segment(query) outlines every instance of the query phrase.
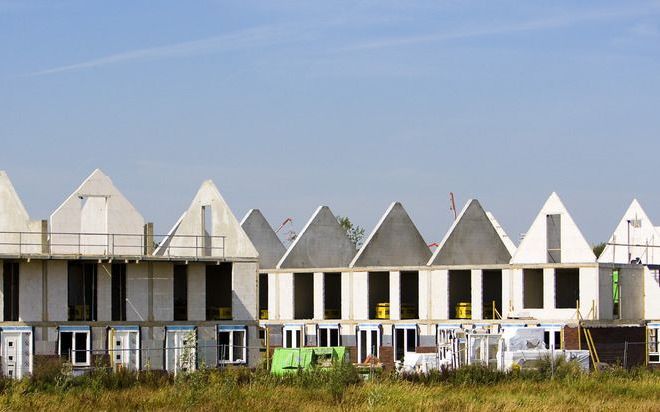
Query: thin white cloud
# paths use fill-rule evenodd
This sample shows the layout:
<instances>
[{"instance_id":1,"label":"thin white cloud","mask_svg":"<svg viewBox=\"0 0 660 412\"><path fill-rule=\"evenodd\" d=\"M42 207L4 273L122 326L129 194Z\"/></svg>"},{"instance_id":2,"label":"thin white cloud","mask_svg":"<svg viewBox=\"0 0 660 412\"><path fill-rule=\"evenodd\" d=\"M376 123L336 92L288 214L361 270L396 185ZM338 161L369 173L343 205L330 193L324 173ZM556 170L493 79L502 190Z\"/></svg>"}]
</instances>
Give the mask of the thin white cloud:
<instances>
[{"instance_id":1,"label":"thin white cloud","mask_svg":"<svg viewBox=\"0 0 660 412\"><path fill-rule=\"evenodd\" d=\"M658 25L649 23L640 23L631 28L630 32L635 35L643 37L656 37L660 36L660 29Z\"/></svg>"},{"instance_id":2,"label":"thin white cloud","mask_svg":"<svg viewBox=\"0 0 660 412\"><path fill-rule=\"evenodd\" d=\"M73 64L55 67L30 73L26 76L41 76L101 67L109 65L133 61L175 58L237 50L248 48L267 46L276 42L285 40L292 32L280 26L263 26L198 40L190 41L155 47L138 49L110 55Z\"/></svg>"},{"instance_id":3,"label":"thin white cloud","mask_svg":"<svg viewBox=\"0 0 660 412\"><path fill-rule=\"evenodd\" d=\"M421 35L391 37L373 41L360 43L336 49L335 52L346 52L378 49L451 40L521 32L525 32L552 29L571 26L582 23L604 21L648 15L650 13L657 12L658 8L650 9L604 10L595 12L558 16L553 18L540 19L517 23L512 23L504 25L459 30Z\"/></svg>"}]
</instances>

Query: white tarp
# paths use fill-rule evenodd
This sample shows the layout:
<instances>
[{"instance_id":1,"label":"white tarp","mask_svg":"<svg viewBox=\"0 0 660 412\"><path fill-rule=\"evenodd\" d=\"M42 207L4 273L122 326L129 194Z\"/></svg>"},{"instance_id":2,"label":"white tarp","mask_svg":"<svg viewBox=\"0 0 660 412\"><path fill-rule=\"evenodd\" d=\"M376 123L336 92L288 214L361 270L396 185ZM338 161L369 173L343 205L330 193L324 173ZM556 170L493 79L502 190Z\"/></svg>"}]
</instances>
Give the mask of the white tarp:
<instances>
[{"instance_id":1,"label":"white tarp","mask_svg":"<svg viewBox=\"0 0 660 412\"><path fill-rule=\"evenodd\" d=\"M542 328L513 328L504 330L502 334L503 344L503 349L508 352L515 351L534 350L541 350L546 349L544 341L544 334L545 330Z\"/></svg>"},{"instance_id":2,"label":"white tarp","mask_svg":"<svg viewBox=\"0 0 660 412\"><path fill-rule=\"evenodd\" d=\"M424 374L439 368L446 368L450 367L450 360L438 358L438 354L432 353L426 353L406 352L403 361L398 368L398 372L412 374L420 373Z\"/></svg>"},{"instance_id":3,"label":"white tarp","mask_svg":"<svg viewBox=\"0 0 660 412\"><path fill-rule=\"evenodd\" d=\"M553 359L557 362L558 360L563 358L566 361L576 361L584 372L588 371L590 363L589 351L585 350L519 350L517 351L507 351L503 353L500 359L499 366L500 370L511 370L515 364L522 369L534 369L538 367L542 361Z\"/></svg>"}]
</instances>

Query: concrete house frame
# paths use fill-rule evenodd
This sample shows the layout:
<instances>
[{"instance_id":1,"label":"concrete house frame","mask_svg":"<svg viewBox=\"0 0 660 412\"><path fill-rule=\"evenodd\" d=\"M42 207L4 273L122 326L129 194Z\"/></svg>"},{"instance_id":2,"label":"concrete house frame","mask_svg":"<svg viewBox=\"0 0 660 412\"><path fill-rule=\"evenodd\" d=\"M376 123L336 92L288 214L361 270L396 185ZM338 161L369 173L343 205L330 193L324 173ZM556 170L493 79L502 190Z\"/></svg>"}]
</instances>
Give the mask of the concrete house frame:
<instances>
[{"instance_id":1,"label":"concrete house frame","mask_svg":"<svg viewBox=\"0 0 660 412\"><path fill-rule=\"evenodd\" d=\"M166 369L174 372L195 367L200 361L208 364L231 363L257 365L260 357L257 324L257 293L258 253L211 181L204 182L191 205L167 236L157 240L152 227L120 192L103 172L97 169L51 214L50 223L31 221L5 173L0 173L0 236L5 244L0 249L0 265L2 316L2 345L0 351L6 373L19 377L32 370L33 364L42 358L55 355L69 358L75 370L91 368L100 359L107 359L112 367ZM191 342L192 335L198 343L199 353L184 363L178 357Z\"/></svg>"},{"instance_id":2,"label":"concrete house frame","mask_svg":"<svg viewBox=\"0 0 660 412\"><path fill-rule=\"evenodd\" d=\"M511 306L508 312L509 317L557 320L575 319L578 303L582 319L597 319L599 315L598 267L594 253L557 194L553 192L542 207L511 260Z\"/></svg>"},{"instance_id":3,"label":"concrete house frame","mask_svg":"<svg viewBox=\"0 0 660 412\"><path fill-rule=\"evenodd\" d=\"M346 269L356 249L328 206L319 206L299 234L280 259L275 268L268 273L268 321L261 321L271 330L271 342L274 346L293 347L322 345L320 346L346 345L351 338L339 324L349 305L348 276Z\"/></svg>"},{"instance_id":4,"label":"concrete house frame","mask_svg":"<svg viewBox=\"0 0 660 412\"><path fill-rule=\"evenodd\" d=\"M509 262L515 247L493 218L487 214L477 200L471 198L456 219L428 262L429 269L428 274L430 285L428 289L432 295L426 300L429 304L427 309L429 318L439 320L454 319L491 320L502 317L506 317L510 299L508 286L510 282ZM471 314L468 318L465 313L459 313L463 303L470 303Z\"/></svg>"},{"instance_id":5,"label":"concrete house frame","mask_svg":"<svg viewBox=\"0 0 660 412\"><path fill-rule=\"evenodd\" d=\"M265 320L269 319L269 277L268 272L276 267L278 263L286 251L286 248L259 209L250 209L241 222L241 226L255 247L259 255L259 270L258 291L259 295L258 299L259 319Z\"/></svg>"},{"instance_id":6,"label":"concrete house frame","mask_svg":"<svg viewBox=\"0 0 660 412\"><path fill-rule=\"evenodd\" d=\"M161 236L102 171L97 169L78 186L46 220L32 220L5 172L0 172L0 360L4 376L25 377L45 358L55 356L69 359L77 373L90 369L99 362L116 368L161 369L176 373L203 365L213 366L229 364L255 366L261 361L263 327L269 331L270 347L347 346L352 360L361 363L373 356L390 366L410 351L438 353L473 336L485 342L507 328L543 327L547 346L580 348L577 325L592 330L596 340L611 347L647 340L647 345L634 347L640 357L647 348L649 362L660 363L660 232L635 199L623 215L598 260L558 195L552 192L517 248L494 217L474 199L468 201L433 253L403 206L398 201L390 205L358 251L328 206L318 207L290 246L286 249L261 212L253 208L239 223L212 180L203 182L191 202L168 233Z\"/></svg>"},{"instance_id":7,"label":"concrete house frame","mask_svg":"<svg viewBox=\"0 0 660 412\"><path fill-rule=\"evenodd\" d=\"M351 319L358 321L355 332L357 336L357 360L362 363L370 354L388 363L401 359L406 351L413 351L428 343L429 326L420 322L422 307L425 302L425 287L421 271L431 255L430 249L401 203L392 202L349 265L352 271L350 279L353 293L351 301ZM378 345L374 344L372 326L375 322L378 326L377 335Z\"/></svg>"},{"instance_id":8,"label":"concrete house frame","mask_svg":"<svg viewBox=\"0 0 660 412\"><path fill-rule=\"evenodd\" d=\"M638 201L634 199L619 222L598 259L600 271L600 293L604 296L611 296L613 299L601 299L601 318L608 319L660 320L660 234Z\"/></svg>"}]
</instances>

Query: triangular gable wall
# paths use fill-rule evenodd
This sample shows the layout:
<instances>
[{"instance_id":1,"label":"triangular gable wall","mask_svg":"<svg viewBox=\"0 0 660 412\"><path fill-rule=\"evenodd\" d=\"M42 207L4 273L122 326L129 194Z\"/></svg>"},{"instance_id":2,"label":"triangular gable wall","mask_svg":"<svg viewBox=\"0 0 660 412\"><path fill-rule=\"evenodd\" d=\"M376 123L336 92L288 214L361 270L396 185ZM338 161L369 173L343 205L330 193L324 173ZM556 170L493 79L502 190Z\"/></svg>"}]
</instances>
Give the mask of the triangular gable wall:
<instances>
[{"instance_id":1,"label":"triangular gable wall","mask_svg":"<svg viewBox=\"0 0 660 412\"><path fill-rule=\"evenodd\" d=\"M499 223L491 212L486 211L486 214L492 223L493 226L496 230L501 239L508 251L511 256L515 254L517 247L510 237Z\"/></svg>"},{"instance_id":2,"label":"triangular gable wall","mask_svg":"<svg viewBox=\"0 0 660 412\"><path fill-rule=\"evenodd\" d=\"M632 259L640 258L642 263L653 264L660 262L660 251L653 247L646 247L646 245L653 246L660 245L660 237L656 229L650 219L636 199L635 199L624 214L605 247L598 260L600 263L629 263ZM632 245L645 245L643 246L634 246ZM630 260L628 255L630 252Z\"/></svg>"},{"instance_id":3,"label":"triangular gable wall","mask_svg":"<svg viewBox=\"0 0 660 412\"><path fill-rule=\"evenodd\" d=\"M348 237L345 231L338 222L335 216L327 206L320 206L316 211L288 249L278 264L277 268L337 268L346 267L355 253L355 247Z\"/></svg>"},{"instance_id":4,"label":"triangular gable wall","mask_svg":"<svg viewBox=\"0 0 660 412\"><path fill-rule=\"evenodd\" d=\"M595 256L590 246L575 223L557 194L553 192L548 199L533 222L513 257L510 263L517 264L564 263L582 263L595 262ZM560 215L560 223L561 257L560 262L549 262L548 255L547 238L548 230L547 223L548 215Z\"/></svg>"},{"instance_id":5,"label":"triangular gable wall","mask_svg":"<svg viewBox=\"0 0 660 412\"><path fill-rule=\"evenodd\" d=\"M16 233L0 233L0 253L7 254L30 253L39 253L42 249L38 246L41 241L41 221L31 221L29 215L8 176L4 171L0 171L0 232L25 232L34 233L34 235L23 233L20 236ZM27 246L21 243L31 243L36 244Z\"/></svg>"},{"instance_id":6,"label":"triangular gable wall","mask_svg":"<svg viewBox=\"0 0 660 412\"><path fill-rule=\"evenodd\" d=\"M454 222L430 260L428 265L473 265L496 264L508 264L512 256L478 200L470 199Z\"/></svg>"},{"instance_id":7,"label":"triangular gable wall","mask_svg":"<svg viewBox=\"0 0 660 412\"><path fill-rule=\"evenodd\" d=\"M259 253L259 262L261 268L275 268L277 264L286 251L285 247L259 209L251 209L245 216L241 222L241 226Z\"/></svg>"},{"instance_id":8,"label":"triangular gable wall","mask_svg":"<svg viewBox=\"0 0 660 412\"><path fill-rule=\"evenodd\" d=\"M144 218L120 191L115 187L110 178L97 168L50 216L51 252L56 253L68 254L72 253L93 254L137 255L143 254L142 237L144 233ZM82 236L63 234L66 233L88 233Z\"/></svg>"},{"instance_id":9,"label":"triangular gable wall","mask_svg":"<svg viewBox=\"0 0 660 412\"><path fill-rule=\"evenodd\" d=\"M388 266L394 267L399 266L417 266L426 265L431 256L431 252L429 248L413 222L403 207L400 202L394 202L389 207L351 263L351 267Z\"/></svg>"},{"instance_id":10,"label":"triangular gable wall","mask_svg":"<svg viewBox=\"0 0 660 412\"><path fill-rule=\"evenodd\" d=\"M35 222L31 221L29 215L8 176L5 171L0 171L0 231L30 232L33 228L38 230L40 226L40 222Z\"/></svg>"},{"instance_id":11,"label":"triangular gable wall","mask_svg":"<svg viewBox=\"0 0 660 412\"><path fill-rule=\"evenodd\" d=\"M180 218L154 253L155 255L185 257L251 258L257 258L258 254L256 249L221 195L218 189L211 180L203 182L188 208ZM211 222L207 222L211 229L209 234L204 228L203 215L203 208L210 207Z\"/></svg>"}]
</instances>

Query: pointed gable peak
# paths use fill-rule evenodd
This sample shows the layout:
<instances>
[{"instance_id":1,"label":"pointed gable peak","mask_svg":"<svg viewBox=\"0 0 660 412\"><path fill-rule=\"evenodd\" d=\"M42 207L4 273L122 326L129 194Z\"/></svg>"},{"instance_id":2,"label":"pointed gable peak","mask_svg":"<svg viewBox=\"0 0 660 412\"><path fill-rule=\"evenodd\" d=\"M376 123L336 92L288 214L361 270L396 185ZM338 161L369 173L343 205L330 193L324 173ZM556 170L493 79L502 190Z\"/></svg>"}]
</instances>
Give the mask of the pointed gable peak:
<instances>
[{"instance_id":1,"label":"pointed gable peak","mask_svg":"<svg viewBox=\"0 0 660 412\"><path fill-rule=\"evenodd\" d=\"M99 168L95 168L89 176L89 177L96 176L102 176L107 177L107 175Z\"/></svg>"},{"instance_id":2,"label":"pointed gable peak","mask_svg":"<svg viewBox=\"0 0 660 412\"><path fill-rule=\"evenodd\" d=\"M251 220L260 221L266 221L266 219L262 212L258 209L254 208L249 210L240 222L241 226L248 221L253 221Z\"/></svg>"},{"instance_id":3,"label":"pointed gable peak","mask_svg":"<svg viewBox=\"0 0 660 412\"><path fill-rule=\"evenodd\" d=\"M188 208L174 225L163 244L154 253L158 255L185 256L195 256L201 247L192 247L186 243L195 244L195 239L210 236L211 247L204 251L204 256L231 258L254 258L258 257L257 251L219 191L216 185L210 180L205 180L200 186Z\"/></svg>"},{"instance_id":4,"label":"pointed gable peak","mask_svg":"<svg viewBox=\"0 0 660 412\"><path fill-rule=\"evenodd\" d=\"M637 199L633 199L630 205L623 215L609 239L603 251L597 260L602 263L629 263L633 260L639 258L642 263L652 264L656 264L660 263L660 257L655 248L646 246L660 246L660 233L646 213Z\"/></svg>"},{"instance_id":5,"label":"pointed gable peak","mask_svg":"<svg viewBox=\"0 0 660 412\"><path fill-rule=\"evenodd\" d=\"M355 253L355 247L348 237L346 232L328 206L319 206L281 259L277 266L279 268L335 268L346 267Z\"/></svg>"},{"instance_id":6,"label":"pointed gable peak","mask_svg":"<svg viewBox=\"0 0 660 412\"><path fill-rule=\"evenodd\" d=\"M431 256L431 252L412 220L400 202L392 202L354 258L351 263L350 267L389 266L418 266L425 265Z\"/></svg>"},{"instance_id":7,"label":"pointed gable peak","mask_svg":"<svg viewBox=\"0 0 660 412\"><path fill-rule=\"evenodd\" d=\"M13 231L30 231L29 227L31 223L29 215L23 203L15 189L9 177L5 171L0 170L0 230Z\"/></svg>"},{"instance_id":8,"label":"pointed gable peak","mask_svg":"<svg viewBox=\"0 0 660 412\"><path fill-rule=\"evenodd\" d=\"M101 169L97 168L96 168L83 180L80 186L80 187L85 186L85 184L92 180L99 179L104 179L111 180L108 175L105 174Z\"/></svg>"},{"instance_id":9,"label":"pointed gable peak","mask_svg":"<svg viewBox=\"0 0 660 412\"><path fill-rule=\"evenodd\" d=\"M240 223L241 227L245 232L257 250L259 256L260 268L275 268L277 264L285 252L286 249L277 235L259 209L251 209L244 217Z\"/></svg>"},{"instance_id":10,"label":"pointed gable peak","mask_svg":"<svg viewBox=\"0 0 660 412\"><path fill-rule=\"evenodd\" d=\"M470 199L466 204L457 218L452 225L430 260L428 265L469 265L492 264L507 264L511 258L511 254L490 218L476 199Z\"/></svg>"},{"instance_id":11,"label":"pointed gable peak","mask_svg":"<svg viewBox=\"0 0 660 412\"><path fill-rule=\"evenodd\" d=\"M86 177L73 193L68 197L94 196L120 197L130 204L130 203L114 184L111 178L100 169L96 168L91 174Z\"/></svg>"},{"instance_id":12,"label":"pointed gable peak","mask_svg":"<svg viewBox=\"0 0 660 412\"><path fill-rule=\"evenodd\" d=\"M61 232L70 231L77 232L78 230L73 227L69 227L72 222L69 220L80 220L80 210L82 207L79 201L84 198L103 198L107 199L106 210L121 210L124 214L121 219L117 218L112 220L118 221L125 220L134 226L139 226L139 228L132 228L126 233L141 233L143 229L144 219L142 216L132 204L119 190L108 176L101 169L97 168L89 175L80 184L50 216L52 230ZM114 225L109 222L106 230L111 230ZM117 223L120 227L123 224Z\"/></svg>"},{"instance_id":13,"label":"pointed gable peak","mask_svg":"<svg viewBox=\"0 0 660 412\"><path fill-rule=\"evenodd\" d=\"M219 198L224 200L217 185L211 179L207 179L202 182L199 187L197 192L197 196L204 196L204 195L212 197Z\"/></svg>"},{"instance_id":14,"label":"pointed gable peak","mask_svg":"<svg viewBox=\"0 0 660 412\"><path fill-rule=\"evenodd\" d=\"M576 224L557 193L553 192L546 201L530 227L513 257L510 263L582 263L595 262L595 256L591 247Z\"/></svg>"}]
</instances>

